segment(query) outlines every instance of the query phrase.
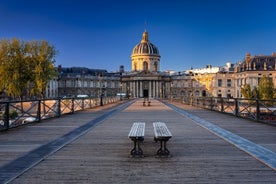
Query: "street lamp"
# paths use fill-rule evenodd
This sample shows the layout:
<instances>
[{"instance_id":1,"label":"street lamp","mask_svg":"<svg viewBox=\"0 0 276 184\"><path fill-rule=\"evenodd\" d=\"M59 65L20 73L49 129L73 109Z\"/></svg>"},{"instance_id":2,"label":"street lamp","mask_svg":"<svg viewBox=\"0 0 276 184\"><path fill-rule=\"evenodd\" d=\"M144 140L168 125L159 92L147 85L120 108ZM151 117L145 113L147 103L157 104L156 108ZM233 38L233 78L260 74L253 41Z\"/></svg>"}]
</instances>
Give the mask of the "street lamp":
<instances>
[{"instance_id":1,"label":"street lamp","mask_svg":"<svg viewBox=\"0 0 276 184\"><path fill-rule=\"evenodd\" d=\"M122 82L120 82L120 99L122 102Z\"/></svg>"},{"instance_id":2,"label":"street lamp","mask_svg":"<svg viewBox=\"0 0 276 184\"><path fill-rule=\"evenodd\" d=\"M103 106L103 99L105 91L105 86L104 84L101 88L100 93L100 106Z\"/></svg>"},{"instance_id":3,"label":"street lamp","mask_svg":"<svg viewBox=\"0 0 276 184\"><path fill-rule=\"evenodd\" d=\"M172 93L173 86L173 82L171 82L170 87L170 100L173 101L173 96L172 98L173 92Z\"/></svg>"},{"instance_id":4,"label":"street lamp","mask_svg":"<svg viewBox=\"0 0 276 184\"><path fill-rule=\"evenodd\" d=\"M103 98L102 100L103 96L103 89L102 78L102 74L99 74L98 76L100 87L99 95L100 97L100 106L103 106Z\"/></svg>"}]
</instances>

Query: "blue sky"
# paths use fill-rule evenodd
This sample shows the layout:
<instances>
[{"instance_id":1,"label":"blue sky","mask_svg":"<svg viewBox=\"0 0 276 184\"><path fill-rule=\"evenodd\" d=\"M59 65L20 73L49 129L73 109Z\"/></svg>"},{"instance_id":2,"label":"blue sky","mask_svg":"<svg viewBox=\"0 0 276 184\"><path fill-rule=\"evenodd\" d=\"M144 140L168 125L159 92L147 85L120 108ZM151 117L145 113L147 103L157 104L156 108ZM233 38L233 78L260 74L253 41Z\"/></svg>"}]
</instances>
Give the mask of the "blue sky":
<instances>
[{"instance_id":1,"label":"blue sky","mask_svg":"<svg viewBox=\"0 0 276 184\"><path fill-rule=\"evenodd\" d=\"M213 66L222 66L227 62L235 63L242 60L248 51L253 55L270 55L276 51L276 1L272 0L146 0L133 1L118 0L0 0L0 39L18 38L22 40L46 40L56 47L59 52L56 58L56 65L67 67L77 66L112 71L118 70L120 65L124 65L127 71L131 71L131 61L130 57L132 50L141 40L145 25L149 35L149 40L158 47L161 57L161 70L169 70L182 71L192 68L201 68L209 64Z\"/></svg>"}]
</instances>

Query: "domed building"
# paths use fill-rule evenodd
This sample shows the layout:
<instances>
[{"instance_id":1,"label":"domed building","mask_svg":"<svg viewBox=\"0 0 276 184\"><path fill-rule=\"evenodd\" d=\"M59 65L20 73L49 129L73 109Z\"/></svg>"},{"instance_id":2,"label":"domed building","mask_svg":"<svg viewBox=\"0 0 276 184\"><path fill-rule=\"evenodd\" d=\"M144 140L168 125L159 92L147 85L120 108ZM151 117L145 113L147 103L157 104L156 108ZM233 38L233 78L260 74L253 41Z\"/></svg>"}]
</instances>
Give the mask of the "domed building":
<instances>
[{"instance_id":1,"label":"domed building","mask_svg":"<svg viewBox=\"0 0 276 184\"><path fill-rule=\"evenodd\" d=\"M132 70L130 73L123 73L121 80L121 92L126 93L129 97L138 98L142 97L145 98L166 98L169 93L170 89L170 84L171 80L169 74L160 72L160 60L161 56L160 56L158 48L153 44L149 40L148 32L145 30L142 35L142 41L136 45L133 49L131 54Z\"/></svg>"},{"instance_id":2,"label":"domed building","mask_svg":"<svg viewBox=\"0 0 276 184\"><path fill-rule=\"evenodd\" d=\"M132 65L132 71L146 71L155 72L159 71L160 67L160 57L158 48L153 44L149 42L147 31L144 31L141 42L135 46L133 50L131 55Z\"/></svg>"}]
</instances>

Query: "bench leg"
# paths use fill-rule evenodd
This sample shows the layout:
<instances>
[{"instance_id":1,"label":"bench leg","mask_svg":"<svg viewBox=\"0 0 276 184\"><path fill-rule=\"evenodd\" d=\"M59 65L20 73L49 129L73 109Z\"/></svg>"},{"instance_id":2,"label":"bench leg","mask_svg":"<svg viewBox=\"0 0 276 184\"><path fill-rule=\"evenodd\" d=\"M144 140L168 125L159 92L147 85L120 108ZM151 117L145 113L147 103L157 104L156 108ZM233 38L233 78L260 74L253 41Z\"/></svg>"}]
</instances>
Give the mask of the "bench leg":
<instances>
[{"instance_id":1,"label":"bench leg","mask_svg":"<svg viewBox=\"0 0 276 184\"><path fill-rule=\"evenodd\" d=\"M167 140L160 140L160 147L157 151L157 155L160 156L169 156L170 154L169 150L167 149L166 144Z\"/></svg>"},{"instance_id":2,"label":"bench leg","mask_svg":"<svg viewBox=\"0 0 276 184\"><path fill-rule=\"evenodd\" d=\"M133 140L134 144L134 146L130 153L132 156L143 156L143 152L140 145L142 141L143 140Z\"/></svg>"}]
</instances>

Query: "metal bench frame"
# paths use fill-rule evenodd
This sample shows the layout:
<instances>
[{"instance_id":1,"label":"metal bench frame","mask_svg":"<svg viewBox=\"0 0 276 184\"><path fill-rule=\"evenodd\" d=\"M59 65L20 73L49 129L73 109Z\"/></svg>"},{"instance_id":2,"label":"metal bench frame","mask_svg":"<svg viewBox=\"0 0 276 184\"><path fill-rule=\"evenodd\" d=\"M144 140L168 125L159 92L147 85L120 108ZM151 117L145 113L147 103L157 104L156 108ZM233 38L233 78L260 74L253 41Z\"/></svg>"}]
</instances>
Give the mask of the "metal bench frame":
<instances>
[{"instance_id":1,"label":"metal bench frame","mask_svg":"<svg viewBox=\"0 0 276 184\"><path fill-rule=\"evenodd\" d=\"M167 148L166 144L167 142L172 136L171 132L169 130L164 122L155 122L153 123L154 131L154 138L155 142L160 141L160 147L157 151L157 156L168 156L170 155L170 151Z\"/></svg>"}]
</instances>

